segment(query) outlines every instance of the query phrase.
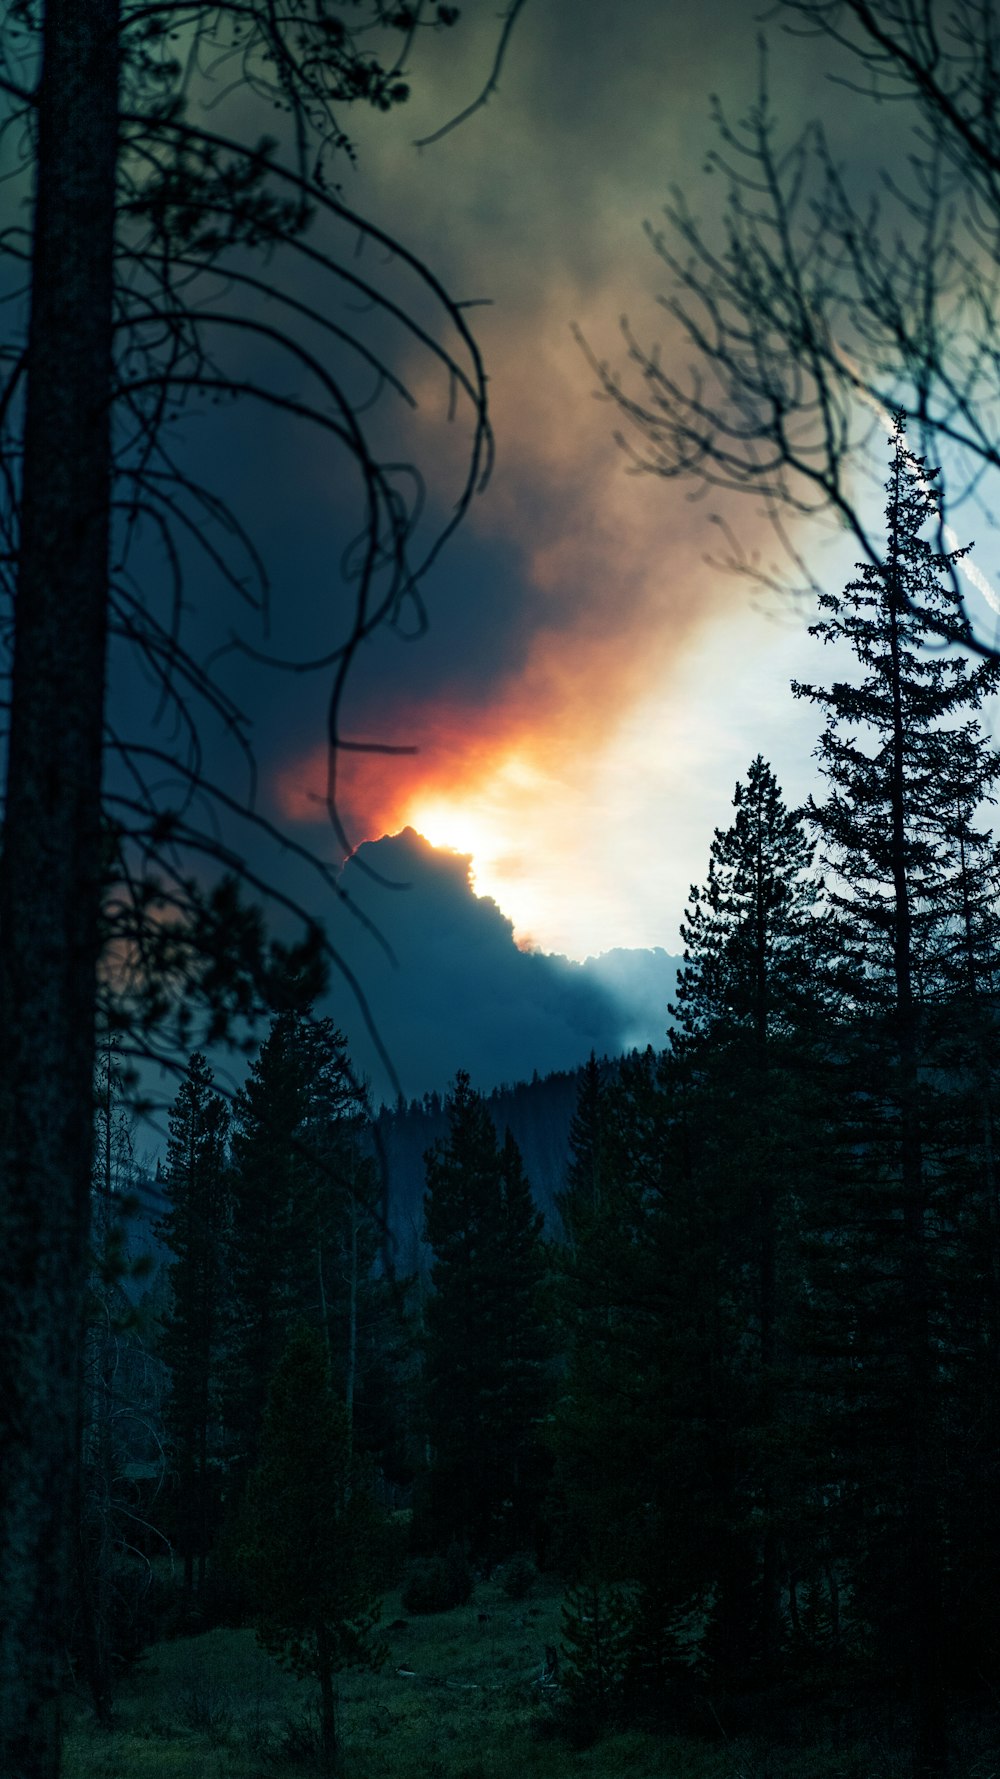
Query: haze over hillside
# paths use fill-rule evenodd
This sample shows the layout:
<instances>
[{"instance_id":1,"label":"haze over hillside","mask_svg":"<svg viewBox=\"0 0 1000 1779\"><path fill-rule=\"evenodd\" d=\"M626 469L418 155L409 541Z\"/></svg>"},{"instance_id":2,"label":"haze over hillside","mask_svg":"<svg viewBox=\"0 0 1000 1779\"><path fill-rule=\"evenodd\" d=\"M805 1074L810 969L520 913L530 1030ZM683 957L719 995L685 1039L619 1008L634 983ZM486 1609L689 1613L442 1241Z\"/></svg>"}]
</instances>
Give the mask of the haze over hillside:
<instances>
[{"instance_id":1,"label":"haze over hillside","mask_svg":"<svg viewBox=\"0 0 1000 1779\"><path fill-rule=\"evenodd\" d=\"M467 1070L475 1086L485 1089L579 1066L593 1049L599 1056L663 1041L678 961L661 949L636 951L616 949L579 963L558 955L518 949L511 922L491 899L477 896L470 883L470 858L434 848L410 828L402 833L363 845L345 867L341 883L353 906L378 928L394 954L393 960L347 908L341 909L334 935L362 984L373 1021L389 1053L406 1099L445 1089L459 1068ZM397 1097L355 1000L344 987L335 993L331 1013L348 1037L356 1066L369 1077L376 1099Z\"/></svg>"}]
</instances>

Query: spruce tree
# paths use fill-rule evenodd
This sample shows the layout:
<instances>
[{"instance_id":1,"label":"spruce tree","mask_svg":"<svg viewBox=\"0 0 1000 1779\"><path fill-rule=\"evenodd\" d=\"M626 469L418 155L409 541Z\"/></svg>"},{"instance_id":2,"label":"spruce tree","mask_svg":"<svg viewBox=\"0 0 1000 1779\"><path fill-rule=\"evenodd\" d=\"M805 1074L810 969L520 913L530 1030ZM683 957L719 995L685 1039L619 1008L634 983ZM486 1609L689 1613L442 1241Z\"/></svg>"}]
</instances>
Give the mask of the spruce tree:
<instances>
[{"instance_id":1,"label":"spruce tree","mask_svg":"<svg viewBox=\"0 0 1000 1779\"><path fill-rule=\"evenodd\" d=\"M782 1302L781 1256L789 1263L788 1202L801 1160L801 1109L808 1078L808 1039L817 1035L823 1007L822 980L830 926L821 911L822 888L813 871L814 848L805 830L801 811L788 809L770 765L758 754L734 792L735 819L728 829L714 831L706 884L692 887L683 927L684 964L679 974L664 1080L689 1163L704 1175L706 1193L748 1232L749 1250L733 1263L747 1266L752 1281L749 1317L755 1331L759 1369L766 1379L777 1363Z\"/></svg>"},{"instance_id":2,"label":"spruce tree","mask_svg":"<svg viewBox=\"0 0 1000 1779\"><path fill-rule=\"evenodd\" d=\"M447 1103L449 1134L427 1154L426 1237L433 1252L432 1295L426 1307L425 1399L432 1458L428 1487L428 1533L442 1546L455 1537L468 1541L476 1551L491 1559L526 1543L534 1536L543 1467L539 1433L548 1387L548 1344L538 1300L544 1265L541 1215L535 1208L518 1151L508 1131L501 1150L489 1112L462 1072Z\"/></svg>"},{"instance_id":3,"label":"spruce tree","mask_svg":"<svg viewBox=\"0 0 1000 1779\"><path fill-rule=\"evenodd\" d=\"M604 1127L605 1107L601 1068L592 1050L581 1076L576 1105L569 1132L569 1158L564 1189L555 1196L566 1242L573 1251L585 1238L587 1229L599 1215L603 1196Z\"/></svg>"},{"instance_id":4,"label":"spruce tree","mask_svg":"<svg viewBox=\"0 0 1000 1779\"><path fill-rule=\"evenodd\" d=\"M270 1374L294 1326L302 1319L321 1329L337 1365L338 1383L352 1409L357 1363L357 1293L373 1258L370 1211L373 1190L371 1173L358 1152L365 1105L351 1074L345 1040L331 1022L294 1009L277 1014L235 1104L232 1149L232 1206L230 1241L231 1311L227 1345L227 1417L233 1462L244 1472L256 1458Z\"/></svg>"},{"instance_id":5,"label":"spruce tree","mask_svg":"<svg viewBox=\"0 0 1000 1779\"><path fill-rule=\"evenodd\" d=\"M648 1507L664 1500L654 1476L664 1451L665 1381L671 1358L664 1326L659 1213L668 1202L670 1162L664 1136L657 1060L650 1051L623 1060L616 1080L599 1087L596 1068L582 1080L569 1187L561 1202L575 1239L555 1254L555 1296L565 1357L551 1438L555 1449L557 1493L565 1504L560 1561L587 1584L636 1580L648 1558ZM594 1156L600 1151L599 1191L595 1192Z\"/></svg>"},{"instance_id":6,"label":"spruce tree","mask_svg":"<svg viewBox=\"0 0 1000 1779\"><path fill-rule=\"evenodd\" d=\"M815 1142L808 1061L819 1022L816 964L823 952L825 923L815 910L819 893L800 813L786 808L772 770L759 755L734 793L734 823L715 833L705 885L693 889L684 926L685 954L667 1052L625 1061L615 1084L595 1094L596 1082L583 1082L565 1218L574 1238L561 1260L559 1297L569 1356L556 1422L557 1473L585 1580L633 1584L633 1683L651 1700L672 1670L710 1665L717 1685L742 1687L775 1668L782 1640L782 1558L794 1512L784 1478L791 1436L791 1331L801 1288L796 1209L808 1151ZM587 1191L599 1152L600 1192Z\"/></svg>"},{"instance_id":7,"label":"spruce tree","mask_svg":"<svg viewBox=\"0 0 1000 1779\"><path fill-rule=\"evenodd\" d=\"M170 1371L167 1422L173 1445L177 1479L177 1542L183 1563L184 1590L188 1598L203 1586L211 1532L211 1462L220 1458L221 1411L219 1377L224 1322L225 1256L229 1201L226 1148L229 1124L229 1109L214 1089L214 1079L204 1054L194 1053L171 1110L163 1185L168 1207L156 1230L173 1256L167 1270L170 1299L163 1319L162 1356Z\"/></svg>"},{"instance_id":8,"label":"spruce tree","mask_svg":"<svg viewBox=\"0 0 1000 1779\"><path fill-rule=\"evenodd\" d=\"M801 811L787 808L771 766L758 754L733 794L734 820L728 829L714 831L706 884L692 889L682 933L685 949L663 1079L680 1167L700 1216L738 1337L723 1361L743 1408L717 1452L720 1486L739 1474L740 1489L720 1508L734 1565L727 1584L716 1583L717 1612L731 1668L746 1663L773 1669L782 1639L780 1549L787 1542L789 1503L781 1481L788 1462L789 1331L800 1289L796 1203L806 1186L804 1160L815 1141L811 1066L823 1008L820 986L828 930ZM756 1536L742 1537L736 1528L753 1524Z\"/></svg>"},{"instance_id":9,"label":"spruce tree","mask_svg":"<svg viewBox=\"0 0 1000 1779\"><path fill-rule=\"evenodd\" d=\"M495 1313L499 1387L494 1419L497 1478L502 1487L502 1540L509 1550L541 1543L540 1516L550 1468L542 1438L543 1424L551 1397L551 1337L545 1320L541 1293L546 1270L542 1214L537 1208L518 1148L508 1127L500 1151L501 1195Z\"/></svg>"},{"instance_id":10,"label":"spruce tree","mask_svg":"<svg viewBox=\"0 0 1000 1779\"><path fill-rule=\"evenodd\" d=\"M633 1655L634 1602L628 1589L604 1585L593 1577L568 1589L562 1608L562 1663L561 1684L573 1709L572 1734L578 1746L596 1739L601 1727L624 1703Z\"/></svg>"},{"instance_id":11,"label":"spruce tree","mask_svg":"<svg viewBox=\"0 0 1000 1779\"><path fill-rule=\"evenodd\" d=\"M70 1660L79 1662L99 1723L110 1723L126 1632L122 1597L123 1553L130 1541L127 1471L130 1441L143 1410L131 1396L130 1331L134 1318L124 1283L127 1272L127 1225L136 1207L132 1115L124 1099L119 1054L114 1040L106 1033L97 1070L91 1233L91 1261L83 1349L83 1406L73 1615L69 1637Z\"/></svg>"},{"instance_id":12,"label":"spruce tree","mask_svg":"<svg viewBox=\"0 0 1000 1779\"><path fill-rule=\"evenodd\" d=\"M642 1501L653 1498L649 1461L658 1439L650 1436L659 1416L653 1401L666 1355L657 1318L657 1246L650 1229L655 1206L663 1203L667 1168L656 1060L651 1051L625 1060L606 1083L593 1057L582 1076L573 1123L566 1189L557 1201L569 1241L554 1251L554 1296L563 1361L551 1438L556 1458L556 1495L562 1507L558 1559L568 1571L590 1584L635 1579L645 1558Z\"/></svg>"},{"instance_id":13,"label":"spruce tree","mask_svg":"<svg viewBox=\"0 0 1000 1779\"><path fill-rule=\"evenodd\" d=\"M978 1672L995 1692L1000 1682L1000 1648L997 1637L997 1602L1000 1597L1000 1162L997 1127L1000 1092L1000 909L1000 850L992 834L959 831L954 915L939 964L945 980L945 1001L934 1009L937 1044L951 1126L945 1133L948 1151L940 1160L939 1210L947 1216L939 1260L950 1340L951 1375L944 1403L947 1445L954 1456L950 1467L949 1571L951 1590L947 1643L953 1676ZM954 827L971 829L971 812L961 796L954 800ZM991 1664L983 1654L997 1651Z\"/></svg>"},{"instance_id":14,"label":"spruce tree","mask_svg":"<svg viewBox=\"0 0 1000 1779\"><path fill-rule=\"evenodd\" d=\"M332 1386L324 1338L318 1329L302 1325L292 1334L273 1372L263 1424L260 1460L251 1477L244 1514L240 1567L246 1580L259 1642L295 1673L316 1678L319 1689L323 1772L335 1772L339 1758L334 1676L345 1668L379 1668L387 1653L375 1630L381 1609L376 1587L381 1539L380 1520L365 1479L351 1461L345 1406Z\"/></svg>"},{"instance_id":15,"label":"spruce tree","mask_svg":"<svg viewBox=\"0 0 1000 1779\"><path fill-rule=\"evenodd\" d=\"M816 752L830 793L808 811L835 886L846 1011L839 1072L846 1078L842 1175L849 1194L815 1246L817 1291L822 1281L832 1321L822 1341L842 1354L841 1371L828 1396L854 1500L881 1503L855 1569L855 1609L881 1625L883 1660L900 1651L911 1694L916 1770L926 1775L945 1771L946 1415L949 1339L941 1262L949 1211L943 1199L941 1077L936 1012L950 988L941 962L953 951L963 866L983 844L972 823L998 771L971 715L998 686L1000 670L993 661L971 666L962 646L970 640L954 580L963 551L942 553L920 534L940 521L936 473L907 451L903 415L894 424L887 494L885 561L866 564L841 595L825 595L814 634L851 650L860 669L858 680L792 688L819 705L828 719ZM852 1276L852 1302L842 1301L844 1266Z\"/></svg>"},{"instance_id":16,"label":"spruce tree","mask_svg":"<svg viewBox=\"0 0 1000 1779\"><path fill-rule=\"evenodd\" d=\"M601 1207L581 1240L561 1257L558 1296L568 1355L553 1426L557 1491L566 1504L562 1560L586 1594L616 1589L629 1604L629 1690L642 1693L643 1709L662 1710L671 1668L682 1659L673 1631L693 1614L701 1621L716 1613L728 1679L737 1661L729 1628L750 1618L736 1591L748 1589L747 1558L733 1514L738 1434L746 1419L745 1387L734 1359L746 1337L741 1275L726 1264L733 1244L725 1209L703 1194L704 1177L691 1167L676 1096L666 1083L663 1059L650 1052L625 1059L604 1097Z\"/></svg>"},{"instance_id":17,"label":"spruce tree","mask_svg":"<svg viewBox=\"0 0 1000 1779\"><path fill-rule=\"evenodd\" d=\"M817 882L810 876L814 849L805 832L800 811L788 809L770 765L758 754L749 766L746 782L736 784L733 799L735 819L727 830L715 829L705 885L692 887L681 931L685 962L679 974L671 1043L675 1051L708 1038L717 1043L742 1040L761 1063L769 1041L793 1029L813 1000Z\"/></svg>"}]
</instances>

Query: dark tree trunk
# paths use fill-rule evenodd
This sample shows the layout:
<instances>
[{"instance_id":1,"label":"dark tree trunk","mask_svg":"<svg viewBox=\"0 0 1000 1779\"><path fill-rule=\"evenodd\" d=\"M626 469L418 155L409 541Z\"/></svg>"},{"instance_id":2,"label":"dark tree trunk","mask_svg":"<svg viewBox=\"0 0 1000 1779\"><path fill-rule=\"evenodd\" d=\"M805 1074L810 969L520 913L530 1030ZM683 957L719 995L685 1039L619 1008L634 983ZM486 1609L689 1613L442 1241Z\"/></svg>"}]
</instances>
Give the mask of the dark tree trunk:
<instances>
[{"instance_id":1,"label":"dark tree trunk","mask_svg":"<svg viewBox=\"0 0 1000 1779\"><path fill-rule=\"evenodd\" d=\"M197 1522L197 1594L200 1599L204 1593L209 1535L208 1427L210 1408L207 1399L203 1402L198 1435ZM209 1362L206 1357L206 1367Z\"/></svg>"},{"instance_id":2,"label":"dark tree trunk","mask_svg":"<svg viewBox=\"0 0 1000 1779\"><path fill-rule=\"evenodd\" d=\"M910 1679L915 1779L940 1779L948 1767L948 1726L942 1667L943 1623L943 1564L936 1454L938 1449L930 1331L923 1135L919 1101L919 1032L913 981L913 919L907 870L905 741L899 632L902 604L899 592L898 533L890 537L892 580L889 635L893 696L891 798L894 934L895 1033L899 1075L899 1122L902 1205L901 1256L902 1326L906 1367L906 1395L903 1403L904 1499ZM899 513L899 455L894 470L894 510Z\"/></svg>"},{"instance_id":3,"label":"dark tree trunk","mask_svg":"<svg viewBox=\"0 0 1000 1779\"><path fill-rule=\"evenodd\" d=\"M758 1111L759 1175L756 1188L758 1233L758 1293L760 1336L759 1424L764 1443L763 1484L761 1503L764 1527L762 1540L759 1632L760 1658L764 1674L770 1677L776 1663L780 1640L779 1540L777 1532L774 1475L775 1432L777 1417L776 1365L777 1351L777 1210L775 1180L777 1161L771 1094L768 1017L770 988L767 965L774 940L768 921L768 890L761 829L762 813L757 806L754 867L753 977L754 1099Z\"/></svg>"},{"instance_id":4,"label":"dark tree trunk","mask_svg":"<svg viewBox=\"0 0 1000 1779\"><path fill-rule=\"evenodd\" d=\"M84 1371L81 1446L81 1481L78 1537L79 1553L75 1605L76 1643L97 1719L103 1726L111 1723L113 1693L111 1618L112 1507L114 1483L113 1404L116 1348L109 1323L110 1304L106 1299L84 1332ZM112 1198L112 1148L113 1114L112 1075L109 1055L99 1145L103 1153L95 1159L91 1247L98 1256L107 1257L113 1223Z\"/></svg>"},{"instance_id":5,"label":"dark tree trunk","mask_svg":"<svg viewBox=\"0 0 1000 1779\"><path fill-rule=\"evenodd\" d=\"M321 1749L324 1774L335 1775L339 1762L336 1720L336 1699L334 1685L330 1632L326 1624L320 1624L317 1630L317 1675L320 1687L321 1707Z\"/></svg>"},{"instance_id":6,"label":"dark tree trunk","mask_svg":"<svg viewBox=\"0 0 1000 1779\"><path fill-rule=\"evenodd\" d=\"M57 1696L73 1549L80 1421L80 1370L92 1144L95 976L101 868L100 787L108 589L112 277L117 116L117 0L48 0L45 16L28 362L20 552L3 861L0 878L0 1526L0 1770L23 1779L51 1779L59 1764Z\"/></svg>"}]
</instances>

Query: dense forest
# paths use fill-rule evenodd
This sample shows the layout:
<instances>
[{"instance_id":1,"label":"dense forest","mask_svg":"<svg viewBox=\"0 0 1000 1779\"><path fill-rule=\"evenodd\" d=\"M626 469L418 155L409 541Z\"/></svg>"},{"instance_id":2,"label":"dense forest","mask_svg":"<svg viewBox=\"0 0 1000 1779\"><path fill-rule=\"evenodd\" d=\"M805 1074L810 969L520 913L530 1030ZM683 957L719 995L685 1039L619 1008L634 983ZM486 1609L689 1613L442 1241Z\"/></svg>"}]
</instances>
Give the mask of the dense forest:
<instances>
[{"instance_id":1,"label":"dense forest","mask_svg":"<svg viewBox=\"0 0 1000 1779\"><path fill-rule=\"evenodd\" d=\"M537 1165L562 1177L544 1218L504 1099L486 1100L461 1073L443 1102L374 1113L355 1081L341 1033L295 998L276 1017L240 1092L227 1104L202 1054L193 1055L171 1113L158 1234L168 1259L155 1292L131 1277L127 1225L135 1174L108 1049L99 1099L85 1475L71 1663L99 1718L112 1717L116 1674L154 1637L252 1623L262 1644L316 1686L316 1758L331 1771L341 1758L336 1676L385 1660L379 1596L400 1586L408 1615L450 1610L499 1574L516 1590L552 1584L562 1600L561 1635L535 1699L549 1733L579 1750L626 1728L718 1740L745 1732L835 1751L823 1773L873 1773L877 1747L906 1751L903 1772L977 1774L1000 1726L1000 1225L994 1103L1000 1071L1000 849L987 820L1000 762L978 713L1000 686L1000 666L971 649L953 584L959 559L924 540L936 513L934 474L908 452L901 417L892 438L884 561L823 600L814 631L831 645L832 683L792 688L817 707L819 788L804 810L787 807L771 764L753 759L683 916L684 961L663 1047L538 1084ZM424 1141L423 1203L391 1204L392 1167Z\"/></svg>"}]
</instances>

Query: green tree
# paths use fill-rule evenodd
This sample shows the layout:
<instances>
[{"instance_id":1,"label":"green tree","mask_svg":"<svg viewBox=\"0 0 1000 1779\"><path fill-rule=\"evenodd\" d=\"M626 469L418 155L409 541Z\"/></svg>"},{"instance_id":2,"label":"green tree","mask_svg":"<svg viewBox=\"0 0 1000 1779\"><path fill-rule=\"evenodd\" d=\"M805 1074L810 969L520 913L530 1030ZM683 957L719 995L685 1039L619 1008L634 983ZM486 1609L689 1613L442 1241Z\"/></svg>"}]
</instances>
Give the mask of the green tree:
<instances>
[{"instance_id":1,"label":"green tree","mask_svg":"<svg viewBox=\"0 0 1000 1779\"><path fill-rule=\"evenodd\" d=\"M997 1112L1000 1089L1000 849L993 833L982 827L981 794L996 773L996 753L971 722L961 737L962 771L956 775L953 761L942 761L942 810L956 859L947 894L953 913L945 924L936 963L942 979L940 994L928 1010L941 1081L947 1086L937 1209L947 1214L937 1239L952 1369L944 1404L949 1462L948 1645L950 1672L959 1688L968 1673L981 1673L992 1687L1000 1678L1000 1652L993 1662L983 1652L997 1648L997 1601L1000 1595L1000 1195L998 1188Z\"/></svg>"},{"instance_id":2,"label":"green tree","mask_svg":"<svg viewBox=\"0 0 1000 1779\"><path fill-rule=\"evenodd\" d=\"M626 1589L605 1586L593 1578L569 1589L562 1607L562 1656L561 1685L575 1708L577 1733L586 1744L624 1702L631 1663L634 1612L633 1603Z\"/></svg>"},{"instance_id":3,"label":"green tree","mask_svg":"<svg viewBox=\"0 0 1000 1779\"><path fill-rule=\"evenodd\" d=\"M520 1550L542 1539L541 1516L549 1470L542 1428L551 1399L552 1343L542 1295L546 1271L542 1213L537 1208L517 1145L508 1127L500 1148L500 1189L499 1244L490 1280L490 1263L483 1265L483 1286L495 1298L490 1310L495 1327L498 1361L496 1398L490 1416L504 1545Z\"/></svg>"},{"instance_id":4,"label":"green tree","mask_svg":"<svg viewBox=\"0 0 1000 1779\"><path fill-rule=\"evenodd\" d=\"M240 1562L248 1587L260 1643L296 1673L316 1678L320 1695L321 1745L325 1772L333 1773L338 1765L335 1675L348 1668L379 1667L387 1654L375 1630L381 1610L376 1587L380 1542L379 1520L368 1488L351 1461L344 1403L333 1392L323 1336L315 1328L301 1327L291 1336L273 1373L264 1422L260 1461L250 1478Z\"/></svg>"},{"instance_id":5,"label":"green tree","mask_svg":"<svg viewBox=\"0 0 1000 1779\"><path fill-rule=\"evenodd\" d=\"M322 1332L329 1356L335 1353L345 1401L352 1415L356 1358L357 1292L373 1256L372 1228L361 1195L369 1174L357 1151L364 1101L352 1077L344 1038L330 1022L290 1008L277 1015L234 1105L229 1246L231 1293L226 1365L226 1409L232 1461L245 1474L257 1455L270 1374L294 1326L305 1319Z\"/></svg>"},{"instance_id":6,"label":"green tree","mask_svg":"<svg viewBox=\"0 0 1000 1779\"><path fill-rule=\"evenodd\" d=\"M745 1395L734 1362L741 1336L741 1275L726 1266L737 1236L729 1206L703 1193L704 1171L693 1168L684 1130L685 1109L666 1085L663 1060L651 1051L625 1059L603 1095L601 1204L574 1245L557 1256L557 1297L566 1360L552 1427L557 1495L565 1503L562 1559L585 1591L626 1590L635 1683L646 1707L660 1708L673 1659L672 1623L709 1600L724 1626L736 1622L735 1582L747 1567L744 1552L737 1567L733 1515L736 1432L746 1421Z\"/></svg>"},{"instance_id":7,"label":"green tree","mask_svg":"<svg viewBox=\"0 0 1000 1779\"><path fill-rule=\"evenodd\" d=\"M676 1050L709 1038L715 1045L743 1040L743 1048L763 1068L769 1044L801 1022L815 995L815 912L818 888L811 872L814 849L804 830L801 811L787 809L771 766L759 754L749 767L745 783L737 783L732 800L736 818L727 830L715 830L705 886L693 886L681 930L685 963L679 974L670 1045Z\"/></svg>"},{"instance_id":8,"label":"green tree","mask_svg":"<svg viewBox=\"0 0 1000 1779\"><path fill-rule=\"evenodd\" d=\"M188 1598L203 1587L211 1524L211 1462L220 1462L220 1374L226 1289L225 1253L230 1199L226 1149L230 1110L214 1089L214 1078L203 1053L193 1053L170 1115L163 1185L169 1208L156 1229L173 1257L167 1269L170 1298L163 1320L161 1353L171 1373L166 1418L173 1443L177 1478L178 1547L183 1561L184 1589Z\"/></svg>"},{"instance_id":9,"label":"green tree","mask_svg":"<svg viewBox=\"0 0 1000 1779\"><path fill-rule=\"evenodd\" d=\"M165 1369L156 1351L156 1332L151 1307L139 1281L152 1272L152 1255L134 1247L144 1190L134 1151L135 1117L116 1046L110 1039L102 1048L96 1086L93 1211L83 1356L82 1457L70 1615L64 1630L67 1662L86 1685L98 1721L109 1723L122 1675L155 1633L151 1601L153 1571L145 1558L170 1551L153 1504L161 1499L169 1467L164 1444Z\"/></svg>"},{"instance_id":10,"label":"green tree","mask_svg":"<svg viewBox=\"0 0 1000 1779\"><path fill-rule=\"evenodd\" d=\"M814 846L806 834L801 811L788 809L771 767L758 755L733 794L734 822L713 835L706 885L692 888L682 932L684 948L664 1081L698 1197L715 1208L717 1234L723 1239L722 1269L731 1301L742 1297L742 1360L728 1359L742 1377L746 1418L741 1434L744 1501L731 1507L736 1518L761 1529L753 1638L765 1670L776 1661L781 1633L779 1553L784 1537L781 1477L787 1466L789 1332L802 1286L795 1205L808 1186L807 1154L815 1144L816 1041L821 1030L828 926L820 911L821 888L813 870Z\"/></svg>"},{"instance_id":11,"label":"green tree","mask_svg":"<svg viewBox=\"0 0 1000 1779\"><path fill-rule=\"evenodd\" d=\"M828 720L816 751L830 794L808 810L827 866L838 882L830 897L839 919L847 1023L844 1175L854 1200L841 1206L847 1229L826 1247L825 1271L848 1264L854 1272L854 1304L841 1318L843 1451L860 1488L857 1460L877 1471L882 1510L857 1576L858 1597L901 1655L911 1691L917 1770L935 1774L946 1767L946 1503L943 1401L949 1385L951 1341L941 1263L951 1222L942 1163L941 1078L934 1007L950 989L940 972L941 956L953 947L964 856L977 844L971 818L997 777L998 763L970 716L1000 684L1000 668L991 660L972 669L962 650L970 635L954 585L955 553L941 553L920 534L939 517L935 474L907 451L903 415L894 424L886 509L887 537L884 563L866 564L841 595L824 595L814 632L830 643L848 645L861 669L860 681L792 688L824 709ZM965 787L964 810L957 820L951 792L958 776Z\"/></svg>"},{"instance_id":12,"label":"green tree","mask_svg":"<svg viewBox=\"0 0 1000 1779\"><path fill-rule=\"evenodd\" d=\"M115 1688L116 1634L122 1628L117 1587L123 1541L123 1474L128 1453L128 1343L129 1305L125 1290L127 1220L134 1207L135 1172L130 1114L123 1097L119 1061L112 1042L105 1044L96 1081L96 1130L90 1272L83 1360L84 1388L75 1614L70 1644L80 1663L99 1723L110 1723Z\"/></svg>"},{"instance_id":13,"label":"green tree","mask_svg":"<svg viewBox=\"0 0 1000 1779\"><path fill-rule=\"evenodd\" d=\"M743 1686L776 1666L781 1649L783 1558L795 1514L787 1479L791 1421L791 1345L803 1286L797 1211L817 1133L812 1059L820 1025L819 971L826 937L802 814L786 809L771 768L758 756L734 794L735 821L714 835L706 884L693 888L683 929L685 951L667 1052L629 1060L599 1095L594 1078L582 1084L567 1210L573 1239L560 1261L559 1299L569 1357L556 1419L557 1472L588 1578L634 1588L635 1682L649 1697L678 1665L711 1662L717 1683ZM587 1191L599 1153L600 1190Z\"/></svg>"},{"instance_id":14,"label":"green tree","mask_svg":"<svg viewBox=\"0 0 1000 1779\"><path fill-rule=\"evenodd\" d=\"M538 1299L544 1270L541 1215L535 1208L518 1151L508 1131L501 1149L485 1103L461 1071L447 1103L449 1134L427 1153L426 1236L433 1252L432 1295L426 1307L425 1397L432 1456L428 1513L430 1534L443 1545L455 1536L468 1540L477 1551L492 1557L527 1543L534 1535L544 1466L539 1431L548 1393L548 1342Z\"/></svg>"},{"instance_id":15,"label":"green tree","mask_svg":"<svg viewBox=\"0 0 1000 1779\"><path fill-rule=\"evenodd\" d=\"M641 1503L651 1500L650 1461L659 1462L659 1440L650 1436L650 1420L666 1351L657 1322L659 1248L651 1236L653 1207L662 1201L669 1164L662 1129L657 1059L649 1052L624 1060L614 1080L601 1084L596 1065L581 1080L566 1191L559 1206L570 1230L570 1242L554 1252L555 1296L563 1358L553 1430L557 1489L567 1505L561 1558L570 1567L613 1582L637 1575L647 1527Z\"/></svg>"},{"instance_id":16,"label":"green tree","mask_svg":"<svg viewBox=\"0 0 1000 1779\"><path fill-rule=\"evenodd\" d=\"M592 1051L581 1076L576 1105L569 1129L569 1158L564 1189L555 1198L567 1244L573 1249L584 1239L588 1228L600 1212L604 1192L605 1098L601 1067Z\"/></svg>"}]
</instances>

